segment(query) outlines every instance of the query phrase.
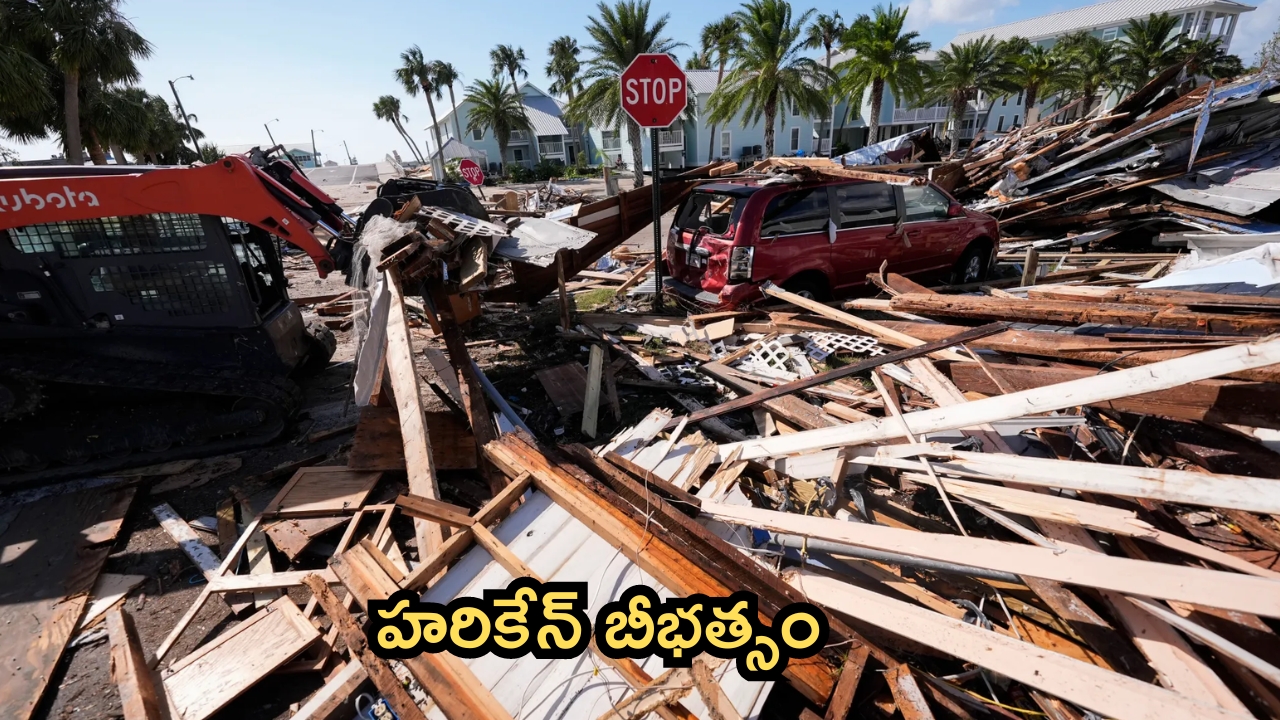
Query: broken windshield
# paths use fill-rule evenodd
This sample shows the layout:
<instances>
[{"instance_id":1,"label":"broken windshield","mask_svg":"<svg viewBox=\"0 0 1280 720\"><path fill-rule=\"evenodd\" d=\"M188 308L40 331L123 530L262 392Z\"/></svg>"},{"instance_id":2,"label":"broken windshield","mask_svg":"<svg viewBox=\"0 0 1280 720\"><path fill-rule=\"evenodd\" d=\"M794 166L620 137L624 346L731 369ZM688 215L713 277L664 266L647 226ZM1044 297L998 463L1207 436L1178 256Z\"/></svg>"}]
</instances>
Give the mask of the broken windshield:
<instances>
[{"instance_id":1,"label":"broken windshield","mask_svg":"<svg viewBox=\"0 0 1280 720\"><path fill-rule=\"evenodd\" d=\"M737 218L743 199L727 194L707 192L694 193L675 223L679 229L693 231L703 227L709 228L712 234L724 235Z\"/></svg>"}]
</instances>

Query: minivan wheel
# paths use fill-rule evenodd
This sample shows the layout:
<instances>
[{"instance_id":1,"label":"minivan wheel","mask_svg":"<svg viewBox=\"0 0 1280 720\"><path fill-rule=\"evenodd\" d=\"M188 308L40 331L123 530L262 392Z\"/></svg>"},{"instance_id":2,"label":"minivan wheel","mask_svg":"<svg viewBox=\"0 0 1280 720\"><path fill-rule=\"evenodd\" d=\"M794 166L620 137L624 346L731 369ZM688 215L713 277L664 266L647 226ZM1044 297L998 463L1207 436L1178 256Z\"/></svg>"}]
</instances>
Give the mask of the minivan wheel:
<instances>
[{"instance_id":1,"label":"minivan wheel","mask_svg":"<svg viewBox=\"0 0 1280 720\"><path fill-rule=\"evenodd\" d=\"M951 280L952 284L961 285L980 281L986 279L989 266L989 250L986 245L974 243L969 246L954 267Z\"/></svg>"},{"instance_id":2,"label":"minivan wheel","mask_svg":"<svg viewBox=\"0 0 1280 720\"><path fill-rule=\"evenodd\" d=\"M827 291L825 285L819 281L808 278L798 278L783 284L783 289L807 299L818 301L825 301L827 298Z\"/></svg>"}]
</instances>

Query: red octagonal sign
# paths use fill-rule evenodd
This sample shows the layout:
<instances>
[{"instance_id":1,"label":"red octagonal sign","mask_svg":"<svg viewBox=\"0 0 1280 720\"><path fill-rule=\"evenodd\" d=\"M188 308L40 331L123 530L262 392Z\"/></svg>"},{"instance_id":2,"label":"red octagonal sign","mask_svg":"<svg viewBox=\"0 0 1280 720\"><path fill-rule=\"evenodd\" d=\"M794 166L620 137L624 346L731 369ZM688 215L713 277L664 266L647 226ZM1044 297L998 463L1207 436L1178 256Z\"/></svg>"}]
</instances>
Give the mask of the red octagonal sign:
<instances>
[{"instance_id":1,"label":"red octagonal sign","mask_svg":"<svg viewBox=\"0 0 1280 720\"><path fill-rule=\"evenodd\" d=\"M685 73L668 54L653 53L638 55L620 76L622 109L643 128L668 128L684 110L687 102L687 83Z\"/></svg>"}]
</instances>

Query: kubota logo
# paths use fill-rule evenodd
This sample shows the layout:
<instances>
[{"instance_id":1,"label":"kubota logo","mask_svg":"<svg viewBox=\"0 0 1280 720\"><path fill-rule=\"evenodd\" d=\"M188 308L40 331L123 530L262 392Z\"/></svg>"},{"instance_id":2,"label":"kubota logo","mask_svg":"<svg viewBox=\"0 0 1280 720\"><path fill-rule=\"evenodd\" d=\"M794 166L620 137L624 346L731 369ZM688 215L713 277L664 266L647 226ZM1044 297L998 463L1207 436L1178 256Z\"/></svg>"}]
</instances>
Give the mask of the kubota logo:
<instances>
[{"instance_id":1,"label":"kubota logo","mask_svg":"<svg viewBox=\"0 0 1280 720\"><path fill-rule=\"evenodd\" d=\"M18 188L16 193L9 196L0 194L0 213L7 212L17 212L26 207L31 210L40 211L48 207L52 209L75 208L79 202L87 207L95 207L100 204L95 194L89 191L77 192L71 190L68 186L64 186L61 192L51 192L46 195L34 194L23 188Z\"/></svg>"}]
</instances>

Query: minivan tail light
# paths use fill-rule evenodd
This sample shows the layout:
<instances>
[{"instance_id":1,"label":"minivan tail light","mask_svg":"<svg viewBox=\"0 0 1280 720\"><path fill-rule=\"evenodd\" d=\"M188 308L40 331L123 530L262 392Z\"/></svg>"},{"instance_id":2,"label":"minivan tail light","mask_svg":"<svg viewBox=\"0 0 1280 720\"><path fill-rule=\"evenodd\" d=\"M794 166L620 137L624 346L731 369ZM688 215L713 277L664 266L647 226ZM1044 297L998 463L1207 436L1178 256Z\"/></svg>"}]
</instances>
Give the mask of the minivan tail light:
<instances>
[{"instance_id":1,"label":"minivan tail light","mask_svg":"<svg viewBox=\"0 0 1280 720\"><path fill-rule=\"evenodd\" d=\"M734 247L731 252L729 265L728 280L745 281L751 280L754 247Z\"/></svg>"}]
</instances>

